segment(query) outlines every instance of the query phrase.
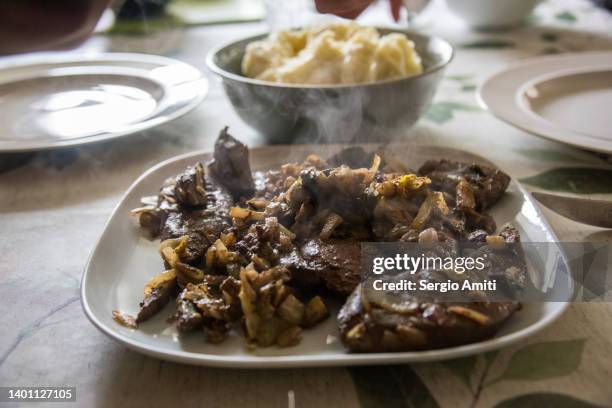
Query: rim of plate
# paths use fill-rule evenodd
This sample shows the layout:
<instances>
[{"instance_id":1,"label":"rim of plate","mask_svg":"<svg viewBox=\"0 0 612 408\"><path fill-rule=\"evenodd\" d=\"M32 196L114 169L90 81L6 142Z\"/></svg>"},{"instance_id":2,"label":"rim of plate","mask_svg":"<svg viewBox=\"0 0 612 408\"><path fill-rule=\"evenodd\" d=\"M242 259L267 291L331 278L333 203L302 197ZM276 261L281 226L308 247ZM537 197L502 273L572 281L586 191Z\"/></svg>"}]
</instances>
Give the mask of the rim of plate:
<instances>
[{"instance_id":1,"label":"rim of plate","mask_svg":"<svg viewBox=\"0 0 612 408\"><path fill-rule=\"evenodd\" d=\"M362 353L364 354L349 353L319 356L315 355L254 356L223 356L192 352L169 350L131 339L114 330L99 320L90 308L86 293L87 280L91 262L99 248L99 244L107 232L110 224L124 201L137 186L151 174L172 163L187 159L212 154L207 149L176 156L163 161L148 169L134 181L123 195L113 210L105 224L102 232L88 258L81 281L80 290L81 305L86 316L94 326L106 335L131 349L147 355L170 361L204 366L251 369L364 365L371 365L389 363L414 363L446 360L485 352L508 346L537 333L561 316L569 306L569 302L548 302L560 304L559 308L529 326L511 333L483 341L450 348L412 352ZM551 236L557 240L556 234L541 212L530 193L512 178L513 183L521 193L531 201L536 212ZM570 290L574 291L573 281L570 281ZM563 258L567 260L566 253L562 250ZM282 148L284 145L277 145L272 148ZM266 149L266 146L250 150Z\"/></svg>"},{"instance_id":2,"label":"rim of plate","mask_svg":"<svg viewBox=\"0 0 612 408\"><path fill-rule=\"evenodd\" d=\"M187 113L199 105L207 95L209 90L209 82L202 72L193 66L184 62L167 57L147 54L131 53L99 53L83 54L52 52L33 55L17 56L0 58L0 83L8 83L12 81L2 82L3 71L22 67L51 66L57 64L70 64L73 69L76 64L98 62L102 64L116 62L127 64L124 66L95 66L86 68L82 75L125 75L153 82L165 90L160 105L152 114L137 122L124 125L115 131L111 129L97 133L64 140L16 141L0 141L0 153L17 153L68 147L109 140L125 136L151 128L173 120ZM139 68L127 65L132 62L137 65L148 64L159 67L176 66L191 72L193 78L180 82L170 81L146 75L156 68ZM168 98L172 97L175 87L188 85L191 93L183 105L164 114L165 109L172 106L166 104ZM18 80L50 77L54 75L22 75L13 80ZM58 69L66 69L71 67L58 67Z\"/></svg>"},{"instance_id":3,"label":"rim of plate","mask_svg":"<svg viewBox=\"0 0 612 408\"><path fill-rule=\"evenodd\" d=\"M531 58L514 63L489 77L478 89L477 98L479 105L499 119L521 130L549 140L585 149L608 153L612 153L612 140L606 140L555 124L526 109L521 101L522 95L526 88L550 79L592 72L612 71L612 52L581 52Z\"/></svg>"},{"instance_id":4,"label":"rim of plate","mask_svg":"<svg viewBox=\"0 0 612 408\"><path fill-rule=\"evenodd\" d=\"M541 75L524 83L517 91L515 97L515 103L524 113L539 123L545 124L560 131L567 129L585 137L606 141L606 139L603 139L595 135L590 135L581 131L561 126L539 115L529 107L523 96L531 88L539 84L549 81L571 76L586 74L593 74L603 72L612 72L612 66L608 67L602 67L588 68L590 67L562 69L558 71Z\"/></svg>"}]
</instances>

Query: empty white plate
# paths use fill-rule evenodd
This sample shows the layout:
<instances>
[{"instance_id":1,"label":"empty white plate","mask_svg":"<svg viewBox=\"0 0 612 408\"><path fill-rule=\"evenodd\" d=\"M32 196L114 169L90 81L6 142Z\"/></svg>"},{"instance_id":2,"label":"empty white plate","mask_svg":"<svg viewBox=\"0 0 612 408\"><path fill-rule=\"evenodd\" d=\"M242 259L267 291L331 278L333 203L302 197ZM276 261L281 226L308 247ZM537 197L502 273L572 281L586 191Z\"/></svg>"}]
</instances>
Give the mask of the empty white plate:
<instances>
[{"instance_id":1,"label":"empty white plate","mask_svg":"<svg viewBox=\"0 0 612 408\"><path fill-rule=\"evenodd\" d=\"M499 118L521 129L549 139L590 150L612 153L612 117L610 110L612 103L612 52L589 52L540 57L522 61L489 78L480 89L479 93L481 104Z\"/></svg>"},{"instance_id":2,"label":"empty white plate","mask_svg":"<svg viewBox=\"0 0 612 408\"><path fill-rule=\"evenodd\" d=\"M152 127L176 118L194 108L204 97L208 89L208 83L198 70L184 63L171 59L152 55L111 53L83 56L78 56L58 53L35 56L12 57L0 60L0 152L10 152L34 150L83 144L126 135Z\"/></svg>"},{"instance_id":3,"label":"empty white plate","mask_svg":"<svg viewBox=\"0 0 612 408\"><path fill-rule=\"evenodd\" d=\"M506 323L495 337L485 341L445 349L411 352L358 354L346 352L340 342L335 316L339 305L330 305L332 316L321 324L303 333L303 340L297 347L283 348L271 347L248 351L241 335L235 334L220 345L207 344L201 334L179 335L175 327L166 320L175 307L173 303L134 330L119 325L111 316L113 309L136 315L144 286L150 278L164 268L158 253L159 243L147 240L130 212L132 208L138 207L142 196L156 194L165 180L198 161L206 162L212 157L209 153L195 152L167 160L144 173L129 189L112 214L86 266L81 285L81 301L86 314L95 326L107 335L125 345L140 352L169 360L201 365L251 368L289 367L408 363L449 359L487 351L509 345L535 333L560 316L567 306L565 302L539 302L527 303ZM529 195L513 182L504 198L491 209L499 227L507 222L519 228L523 242L557 242L555 236ZM325 157L338 150L339 146L319 145L301 145L297 146L271 146L251 150L250 161L254 170L267 170L288 162L301 162L309 153L317 153ZM444 157L465 161L487 162L482 158L454 149L409 145L391 145L385 155L416 169L427 159ZM532 269L537 282L557 282L551 286L551 299L569 300L574 285L566 272L559 272L559 268L569 268L564 257L548 271Z\"/></svg>"}]
</instances>

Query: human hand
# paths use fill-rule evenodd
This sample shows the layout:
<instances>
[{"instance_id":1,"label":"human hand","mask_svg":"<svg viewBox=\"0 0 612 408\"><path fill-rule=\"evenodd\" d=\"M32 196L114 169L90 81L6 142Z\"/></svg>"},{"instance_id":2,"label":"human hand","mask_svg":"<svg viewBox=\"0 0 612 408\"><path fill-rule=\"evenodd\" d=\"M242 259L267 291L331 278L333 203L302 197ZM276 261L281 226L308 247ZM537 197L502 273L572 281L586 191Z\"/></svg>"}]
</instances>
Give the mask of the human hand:
<instances>
[{"instance_id":1,"label":"human hand","mask_svg":"<svg viewBox=\"0 0 612 408\"><path fill-rule=\"evenodd\" d=\"M360 15L374 0L315 0L317 10L321 13L328 13L337 15L344 18L354 19ZM392 15L395 21L398 21L400 17L400 11L402 4L402 0L389 0Z\"/></svg>"}]
</instances>

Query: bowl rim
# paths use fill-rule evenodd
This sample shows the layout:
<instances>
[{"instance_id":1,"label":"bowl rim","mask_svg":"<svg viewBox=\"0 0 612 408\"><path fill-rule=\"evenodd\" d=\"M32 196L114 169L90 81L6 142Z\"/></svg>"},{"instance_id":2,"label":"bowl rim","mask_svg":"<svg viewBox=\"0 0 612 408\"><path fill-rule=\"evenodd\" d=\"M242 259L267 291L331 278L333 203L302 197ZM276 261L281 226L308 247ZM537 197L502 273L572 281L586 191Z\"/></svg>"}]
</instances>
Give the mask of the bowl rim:
<instances>
[{"instance_id":1,"label":"bowl rim","mask_svg":"<svg viewBox=\"0 0 612 408\"><path fill-rule=\"evenodd\" d=\"M448 47L450 53L447 60L418 74L406 77L394 78L372 82L344 84L332 84L282 83L262 80L240 75L227 71L215 63L215 58L219 52L228 47L247 40L253 41L260 37L268 36L271 31L266 31L256 34L225 42L209 50L206 56L206 65L209 70L223 78L230 79L235 81L252 85L272 87L277 88L300 89L346 89L360 87L373 87L418 79L432 74L444 69L453 61L456 51L454 46L448 41L438 36L421 33L413 30L387 26L369 26L379 30L406 34L410 40L410 36L419 37L430 40L434 40L443 44Z\"/></svg>"}]
</instances>

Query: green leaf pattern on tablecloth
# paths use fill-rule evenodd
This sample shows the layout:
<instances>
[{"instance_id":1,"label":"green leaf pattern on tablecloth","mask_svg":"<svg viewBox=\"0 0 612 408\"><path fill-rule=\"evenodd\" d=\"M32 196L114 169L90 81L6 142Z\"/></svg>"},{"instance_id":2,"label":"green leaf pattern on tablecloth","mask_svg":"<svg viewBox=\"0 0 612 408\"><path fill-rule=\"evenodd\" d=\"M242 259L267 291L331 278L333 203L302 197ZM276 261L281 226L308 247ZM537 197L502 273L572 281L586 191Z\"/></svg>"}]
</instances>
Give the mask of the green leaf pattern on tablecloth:
<instances>
[{"instance_id":1,"label":"green leaf pattern on tablecloth","mask_svg":"<svg viewBox=\"0 0 612 408\"><path fill-rule=\"evenodd\" d=\"M536 25L540 23L541 23L542 19L541 15L533 13L526 17L526 23L530 25Z\"/></svg>"},{"instance_id":2,"label":"green leaf pattern on tablecloth","mask_svg":"<svg viewBox=\"0 0 612 408\"><path fill-rule=\"evenodd\" d=\"M443 124L451 120L454 116L455 111L471 112L480 111L478 107L460 102L442 101L443 102L432 103L424 115L424 118L438 124Z\"/></svg>"},{"instance_id":3,"label":"green leaf pattern on tablecloth","mask_svg":"<svg viewBox=\"0 0 612 408\"><path fill-rule=\"evenodd\" d=\"M476 91L477 87L474 83L473 79L474 75L470 74L465 74L461 75L450 75L445 78L449 81L457 83L459 89L463 92L471 92Z\"/></svg>"},{"instance_id":4,"label":"green leaf pattern on tablecloth","mask_svg":"<svg viewBox=\"0 0 612 408\"><path fill-rule=\"evenodd\" d=\"M391 408L400 407L409 408L413 407L436 408L438 404L422 381L409 365L391 366L352 367L348 369L354 384L359 401L362 408L373 408L384 407Z\"/></svg>"},{"instance_id":5,"label":"green leaf pattern on tablecloth","mask_svg":"<svg viewBox=\"0 0 612 408\"><path fill-rule=\"evenodd\" d=\"M467 357L459 359L444 361L443 365L460 380L469 391L472 396L472 405L475 405L478 401L482 392L486 386L485 381L488 377L490 368L498 355L500 351L496 350L495 351L487 352L480 355ZM481 361L485 364L477 364Z\"/></svg>"},{"instance_id":6,"label":"green leaf pattern on tablecloth","mask_svg":"<svg viewBox=\"0 0 612 408\"><path fill-rule=\"evenodd\" d=\"M557 20L565 22L573 23L577 21L577 15L570 11L564 11L556 14L555 17Z\"/></svg>"},{"instance_id":7,"label":"green leaf pattern on tablecloth","mask_svg":"<svg viewBox=\"0 0 612 408\"><path fill-rule=\"evenodd\" d=\"M530 177L520 179L521 182L547 190L575 193L578 194L601 194L612 193L612 170L601 168L579 167L564 167L562 168L555 168Z\"/></svg>"},{"instance_id":8,"label":"green leaf pattern on tablecloth","mask_svg":"<svg viewBox=\"0 0 612 408\"><path fill-rule=\"evenodd\" d=\"M492 383L504 380L527 380L531 381L552 378L570 374L576 370L580 364L586 339L573 339L571 340L553 341L536 343L525 346L513 354L507 366L500 376L493 380Z\"/></svg>"},{"instance_id":9,"label":"green leaf pattern on tablecloth","mask_svg":"<svg viewBox=\"0 0 612 408\"><path fill-rule=\"evenodd\" d=\"M445 77L445 79L462 83L466 81L470 80L475 76L472 74L463 74L461 75L449 75Z\"/></svg>"},{"instance_id":10,"label":"green leaf pattern on tablecloth","mask_svg":"<svg viewBox=\"0 0 612 408\"><path fill-rule=\"evenodd\" d=\"M495 360L498 355L500 351L499 350L495 350L493 351L487 352L483 354L483 356L487 364L488 365L489 365Z\"/></svg>"},{"instance_id":11,"label":"green leaf pattern on tablecloth","mask_svg":"<svg viewBox=\"0 0 612 408\"><path fill-rule=\"evenodd\" d=\"M462 358L445 361L443 365L450 371L471 391L472 389L472 384L471 380L472 376L472 373L477 362L477 356L470 356L468 357Z\"/></svg>"},{"instance_id":12,"label":"green leaf pattern on tablecloth","mask_svg":"<svg viewBox=\"0 0 612 408\"><path fill-rule=\"evenodd\" d=\"M473 397L472 406L477 403L482 390L501 381L531 381L547 379L569 375L577 370L580 365L586 340L585 338L540 342L526 345L512 354L506 366L498 376L493 375L488 371L499 355L499 351L488 352L481 355L449 360L442 363L469 390ZM426 386L410 366L406 365L392 366L356 367L349 369L362 408L387 407L434 407L438 405ZM575 401L578 407L590 407L589 403L559 394L534 393L511 398L500 403L497 407L529 407L539 401L540 407L546 398L551 398L552 405L546 403L545 406L571 406L565 405ZM472 381L475 371L479 372L475 391L472 386ZM478 359L484 359L484 366L476 370ZM488 377L494 377L491 381Z\"/></svg>"},{"instance_id":13,"label":"green leaf pattern on tablecloth","mask_svg":"<svg viewBox=\"0 0 612 408\"><path fill-rule=\"evenodd\" d=\"M557 393L530 393L532 394L519 395L505 400L496 405L495 408L541 408L545 407L566 408L596 408L598 406L571 396Z\"/></svg>"},{"instance_id":14,"label":"green leaf pattern on tablecloth","mask_svg":"<svg viewBox=\"0 0 612 408\"><path fill-rule=\"evenodd\" d=\"M498 49L511 48L515 47L515 43L511 41L502 39L484 39L466 43L462 44L461 47L467 49Z\"/></svg>"}]
</instances>

